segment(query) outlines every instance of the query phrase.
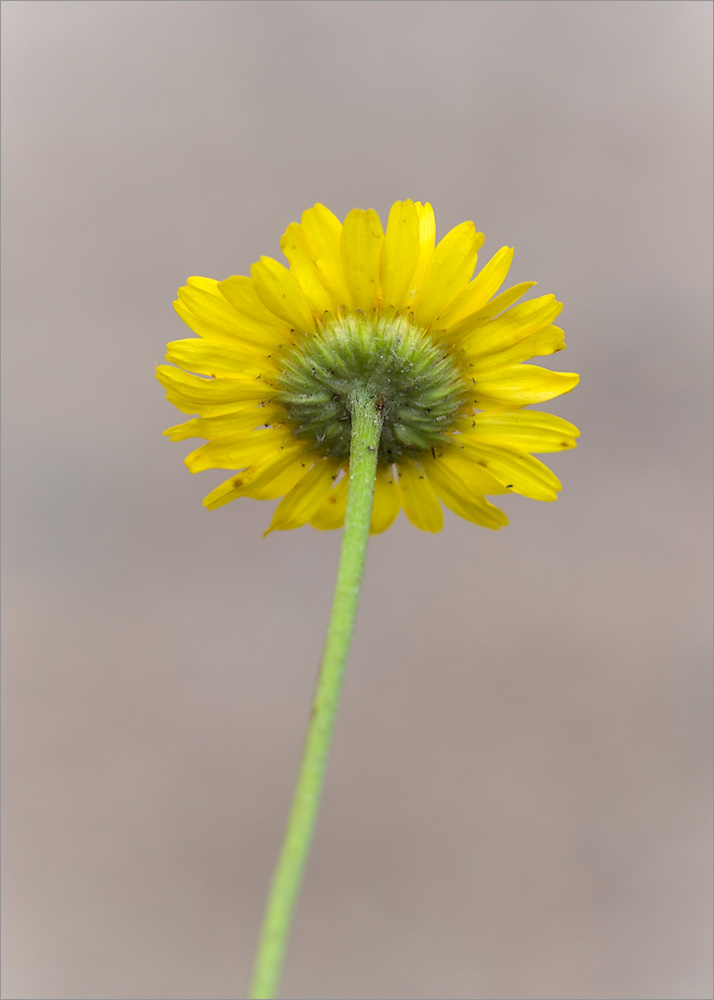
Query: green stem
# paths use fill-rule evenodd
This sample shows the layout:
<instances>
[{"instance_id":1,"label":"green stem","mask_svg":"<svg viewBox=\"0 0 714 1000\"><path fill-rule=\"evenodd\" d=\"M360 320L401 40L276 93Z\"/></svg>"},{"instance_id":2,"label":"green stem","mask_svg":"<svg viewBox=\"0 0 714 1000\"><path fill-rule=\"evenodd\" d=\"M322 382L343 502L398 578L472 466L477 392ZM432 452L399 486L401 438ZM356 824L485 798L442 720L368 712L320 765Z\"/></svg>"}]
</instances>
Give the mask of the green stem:
<instances>
[{"instance_id":1,"label":"green stem","mask_svg":"<svg viewBox=\"0 0 714 1000\"><path fill-rule=\"evenodd\" d=\"M370 526L382 416L375 394L364 392L351 400L351 437L348 494L341 552L331 615L294 797L279 858L273 875L254 966L250 992L251 1000L272 1000L277 993L293 916L316 821L346 662L354 628Z\"/></svg>"}]
</instances>

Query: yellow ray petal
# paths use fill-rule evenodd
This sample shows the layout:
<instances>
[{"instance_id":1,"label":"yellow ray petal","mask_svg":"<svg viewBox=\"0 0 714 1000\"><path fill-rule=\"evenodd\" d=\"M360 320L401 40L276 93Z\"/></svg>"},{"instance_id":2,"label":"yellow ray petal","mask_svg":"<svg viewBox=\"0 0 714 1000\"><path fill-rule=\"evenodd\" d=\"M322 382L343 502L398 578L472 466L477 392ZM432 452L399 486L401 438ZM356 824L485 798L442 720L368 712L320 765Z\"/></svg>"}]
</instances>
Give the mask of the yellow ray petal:
<instances>
[{"instance_id":1,"label":"yellow ray petal","mask_svg":"<svg viewBox=\"0 0 714 1000\"><path fill-rule=\"evenodd\" d=\"M310 525L319 530L332 530L342 527L344 521L348 489L348 476L346 472L331 490L310 520Z\"/></svg>"},{"instance_id":2,"label":"yellow ray petal","mask_svg":"<svg viewBox=\"0 0 714 1000\"><path fill-rule=\"evenodd\" d=\"M251 278L236 276L223 282L217 282L210 279L195 277L188 278L187 285L178 290L178 298L174 303L175 310L185 323L199 336L229 344L247 345L259 350L270 349L290 338L288 325L269 312L257 299ZM234 281L247 282L250 286L262 312L256 316L248 314L236 305L240 300L238 296L227 297L224 293L224 287Z\"/></svg>"},{"instance_id":3,"label":"yellow ray petal","mask_svg":"<svg viewBox=\"0 0 714 1000\"><path fill-rule=\"evenodd\" d=\"M370 528L370 534L379 534L386 530L393 522L399 513L400 505L400 498L394 474L391 466L378 466L375 481L375 488Z\"/></svg>"},{"instance_id":4,"label":"yellow ray petal","mask_svg":"<svg viewBox=\"0 0 714 1000\"><path fill-rule=\"evenodd\" d=\"M262 427L251 431L243 431L238 433L224 435L198 447L185 458L185 463L193 474L211 468L238 469L246 467L275 452L296 446L297 442L291 431L285 428Z\"/></svg>"},{"instance_id":5,"label":"yellow ray petal","mask_svg":"<svg viewBox=\"0 0 714 1000\"><path fill-rule=\"evenodd\" d=\"M385 309L399 310L406 302L411 282L420 257L419 217L412 201L396 201L390 211L380 261L380 282L383 302Z\"/></svg>"},{"instance_id":6,"label":"yellow ray petal","mask_svg":"<svg viewBox=\"0 0 714 1000\"><path fill-rule=\"evenodd\" d=\"M496 317L508 309L538 283L534 281L526 281L511 287L490 300L486 305L470 315L469 320L474 323L485 322Z\"/></svg>"},{"instance_id":7,"label":"yellow ray petal","mask_svg":"<svg viewBox=\"0 0 714 1000\"><path fill-rule=\"evenodd\" d=\"M218 289L218 285L221 283L216 279L210 278L203 276L191 276L186 279L188 288L201 289L215 295L219 294Z\"/></svg>"},{"instance_id":8,"label":"yellow ray petal","mask_svg":"<svg viewBox=\"0 0 714 1000\"><path fill-rule=\"evenodd\" d=\"M325 285L322 275L310 251L303 228L296 223L291 222L281 240L281 248L290 265L290 271L298 281L313 312L320 318L327 314L333 314L339 305Z\"/></svg>"},{"instance_id":9,"label":"yellow ray petal","mask_svg":"<svg viewBox=\"0 0 714 1000\"><path fill-rule=\"evenodd\" d=\"M506 515L498 508L486 501L484 496L464 478L464 463L453 449L444 450L443 456L435 458L428 456L424 459L424 467L428 478L442 502L455 513L469 521L493 529L498 529L508 523Z\"/></svg>"},{"instance_id":10,"label":"yellow ray petal","mask_svg":"<svg viewBox=\"0 0 714 1000\"><path fill-rule=\"evenodd\" d=\"M308 522L320 506L329 492L339 467L339 463L332 459L320 459L283 498L274 513L271 523L264 536L275 530L287 530L299 527Z\"/></svg>"},{"instance_id":11,"label":"yellow ray petal","mask_svg":"<svg viewBox=\"0 0 714 1000\"><path fill-rule=\"evenodd\" d=\"M243 407L220 415L204 418L196 418L168 428L162 433L174 442L196 437L210 439L227 434L237 433L278 422L283 414L277 407L265 405L257 406L253 402Z\"/></svg>"},{"instance_id":12,"label":"yellow ray petal","mask_svg":"<svg viewBox=\"0 0 714 1000\"><path fill-rule=\"evenodd\" d=\"M560 481L551 470L537 459L525 453L488 443L474 433L459 436L467 457L480 463L510 489L517 493L542 501L555 501L561 486Z\"/></svg>"},{"instance_id":13,"label":"yellow ray petal","mask_svg":"<svg viewBox=\"0 0 714 1000\"><path fill-rule=\"evenodd\" d=\"M187 279L186 284L178 289L178 297L201 318L220 324L224 322L229 325L234 321L234 311L232 307L220 293L218 280L197 276L192 276Z\"/></svg>"},{"instance_id":14,"label":"yellow ray petal","mask_svg":"<svg viewBox=\"0 0 714 1000\"><path fill-rule=\"evenodd\" d=\"M348 286L352 294L355 308L369 314L376 304L379 287L379 269L383 235L381 223L377 214L373 209L367 210L354 209L348 215L343 225L340 243L343 267Z\"/></svg>"},{"instance_id":15,"label":"yellow ray petal","mask_svg":"<svg viewBox=\"0 0 714 1000\"><path fill-rule=\"evenodd\" d=\"M312 460L311 456L304 451L290 448L286 453L283 464L275 466L269 478L263 474L245 489L244 495L253 499L268 500L273 500L283 496L296 484L310 466Z\"/></svg>"},{"instance_id":16,"label":"yellow ray petal","mask_svg":"<svg viewBox=\"0 0 714 1000\"><path fill-rule=\"evenodd\" d=\"M561 328L552 325L536 333L529 335L514 345L503 350L474 357L468 371L478 379L481 373L491 371L500 367L511 366L535 357L546 356L565 349L564 332Z\"/></svg>"},{"instance_id":17,"label":"yellow ray petal","mask_svg":"<svg viewBox=\"0 0 714 1000\"><path fill-rule=\"evenodd\" d=\"M301 226L309 250L325 285L330 292L335 302L344 307L352 307L353 301L344 274L340 246L342 224L332 212L323 205L318 203L301 215Z\"/></svg>"},{"instance_id":18,"label":"yellow ray petal","mask_svg":"<svg viewBox=\"0 0 714 1000\"><path fill-rule=\"evenodd\" d=\"M502 494L510 491L507 486L488 469L486 464L467 454L461 442L461 436L451 438L442 446L434 448L433 453L421 456L422 464L427 473L431 465L427 467L426 458L430 457L440 470L445 468L451 477L459 480L466 496L492 494Z\"/></svg>"},{"instance_id":19,"label":"yellow ray petal","mask_svg":"<svg viewBox=\"0 0 714 1000\"><path fill-rule=\"evenodd\" d=\"M470 421L474 439L507 447L514 447L527 452L543 453L560 451L575 447L580 433L577 427L562 418L546 413L522 410L511 413L476 413Z\"/></svg>"},{"instance_id":20,"label":"yellow ray petal","mask_svg":"<svg viewBox=\"0 0 714 1000\"><path fill-rule=\"evenodd\" d=\"M232 412L235 412L236 408L240 406L251 405L264 405L261 401L257 401L249 398L247 401L243 400L239 403L232 403L213 405L202 405L198 407L194 407L192 411L186 412L198 412L201 418L208 418L217 416Z\"/></svg>"},{"instance_id":21,"label":"yellow ray petal","mask_svg":"<svg viewBox=\"0 0 714 1000\"><path fill-rule=\"evenodd\" d=\"M255 283L256 292L263 303L272 313L288 322L293 330L300 332L312 332L315 328L315 321L307 300L297 280L282 264L270 257L262 256L259 261L251 266L251 275Z\"/></svg>"},{"instance_id":22,"label":"yellow ray petal","mask_svg":"<svg viewBox=\"0 0 714 1000\"><path fill-rule=\"evenodd\" d=\"M509 247L502 247L481 270L466 288L443 310L436 324L439 330L454 332L460 323L485 306L498 290L505 279L510 268L513 256L513 249Z\"/></svg>"},{"instance_id":23,"label":"yellow ray petal","mask_svg":"<svg viewBox=\"0 0 714 1000\"><path fill-rule=\"evenodd\" d=\"M421 466L407 459L401 459L398 466L398 482L401 506L410 522L416 527L422 530L432 532L439 532L443 526L443 513L438 499Z\"/></svg>"},{"instance_id":24,"label":"yellow ray petal","mask_svg":"<svg viewBox=\"0 0 714 1000\"><path fill-rule=\"evenodd\" d=\"M244 275L234 275L218 283L218 290L223 298L225 298L241 317L242 320L248 320L257 327L270 329L268 336L282 336L290 330L290 324L273 313L265 306L259 297L253 279Z\"/></svg>"},{"instance_id":25,"label":"yellow ray petal","mask_svg":"<svg viewBox=\"0 0 714 1000\"><path fill-rule=\"evenodd\" d=\"M304 211L301 217L301 225L314 256L319 259L332 259L335 264L341 261L340 243L342 224L334 213L324 205L317 202L313 207Z\"/></svg>"},{"instance_id":26,"label":"yellow ray petal","mask_svg":"<svg viewBox=\"0 0 714 1000\"><path fill-rule=\"evenodd\" d=\"M484 235L477 232L473 222L467 221L457 226L444 236L432 254L421 281L421 287L415 295L415 321L421 326L429 326L446 306L464 289L472 275L476 264L477 252L484 240Z\"/></svg>"},{"instance_id":27,"label":"yellow ray petal","mask_svg":"<svg viewBox=\"0 0 714 1000\"><path fill-rule=\"evenodd\" d=\"M290 490L304 474L307 466L300 461L300 449L291 449L268 456L260 463L246 469L222 483L204 498L203 505L209 509L215 509L241 496L246 496L256 499L274 499Z\"/></svg>"},{"instance_id":28,"label":"yellow ray petal","mask_svg":"<svg viewBox=\"0 0 714 1000\"><path fill-rule=\"evenodd\" d=\"M579 383L579 374L556 372L536 366L520 364L497 369L479 376L475 387L475 404L483 409L507 407L516 408L546 401L572 390Z\"/></svg>"},{"instance_id":29,"label":"yellow ray petal","mask_svg":"<svg viewBox=\"0 0 714 1000\"><path fill-rule=\"evenodd\" d=\"M183 302L176 300L173 304L175 310L181 319L200 337L227 344L262 351L270 351L290 339L290 333L286 325L283 332L259 324L236 313L231 328L210 324L204 320L199 320Z\"/></svg>"},{"instance_id":30,"label":"yellow ray petal","mask_svg":"<svg viewBox=\"0 0 714 1000\"><path fill-rule=\"evenodd\" d=\"M424 274L434 252L436 227L433 209L430 203L415 202L414 204L419 220L419 231L420 253L407 298L408 302L413 302L421 289Z\"/></svg>"},{"instance_id":31,"label":"yellow ray petal","mask_svg":"<svg viewBox=\"0 0 714 1000\"><path fill-rule=\"evenodd\" d=\"M485 324L478 324L472 334L463 338L460 343L470 360L495 352L503 351L527 337L549 326L562 310L563 306L551 293L520 304Z\"/></svg>"},{"instance_id":32,"label":"yellow ray petal","mask_svg":"<svg viewBox=\"0 0 714 1000\"><path fill-rule=\"evenodd\" d=\"M168 365L161 365L156 368L156 376L166 390L167 399L181 411L187 413L197 413L206 416L211 412L227 412L219 408L227 404L230 409L252 401L268 402L273 390L268 384L259 379L225 377L205 378L190 374Z\"/></svg>"},{"instance_id":33,"label":"yellow ray petal","mask_svg":"<svg viewBox=\"0 0 714 1000\"><path fill-rule=\"evenodd\" d=\"M189 278L186 285L178 289L178 297L174 304L175 310L192 331L200 336L233 344L239 335L239 318L233 308L218 291L218 282L208 279L194 276Z\"/></svg>"},{"instance_id":34,"label":"yellow ray petal","mask_svg":"<svg viewBox=\"0 0 714 1000\"><path fill-rule=\"evenodd\" d=\"M166 360L180 367L196 373L214 376L218 374L256 378L266 371L275 371L275 363L268 357L259 355L235 341L231 344L210 340L190 338L171 342L167 346Z\"/></svg>"}]
</instances>

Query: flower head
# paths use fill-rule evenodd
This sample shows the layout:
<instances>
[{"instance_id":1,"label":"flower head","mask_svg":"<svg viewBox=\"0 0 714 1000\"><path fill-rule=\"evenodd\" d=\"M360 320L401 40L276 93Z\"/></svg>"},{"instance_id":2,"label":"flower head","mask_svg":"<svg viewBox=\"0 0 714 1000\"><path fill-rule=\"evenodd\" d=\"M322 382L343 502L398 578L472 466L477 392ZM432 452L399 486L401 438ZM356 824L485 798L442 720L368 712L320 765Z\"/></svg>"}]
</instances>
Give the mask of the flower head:
<instances>
[{"instance_id":1,"label":"flower head","mask_svg":"<svg viewBox=\"0 0 714 1000\"><path fill-rule=\"evenodd\" d=\"M550 414L522 409L572 390L579 376L521 363L565 348L562 329L552 324L563 306L550 294L516 304L535 282L525 282L497 294L509 270L513 251L502 247L472 280L478 253L484 239L471 221L458 225L436 245L432 206L406 201L393 204L384 232L376 212L354 209L342 224L324 205L315 205L287 229L280 243L290 268L266 256L251 267L251 274L221 281L193 276L179 292L175 310L199 337L173 341L157 374L174 406L195 417L164 432L174 441L195 437L207 440L185 459L192 473L211 468L234 470L232 476L206 496L203 505L213 509L241 496L280 500L268 530L293 528L309 523L320 530L341 527L344 518L350 443L350 402L358 388L369 388L383 417L371 531L386 530L402 508L412 524L427 531L440 531L443 519L440 502L464 518L492 529L507 524L507 517L485 497L513 491L543 501L555 500L561 483L533 454L574 448L578 431L572 424Z\"/></svg>"}]
</instances>

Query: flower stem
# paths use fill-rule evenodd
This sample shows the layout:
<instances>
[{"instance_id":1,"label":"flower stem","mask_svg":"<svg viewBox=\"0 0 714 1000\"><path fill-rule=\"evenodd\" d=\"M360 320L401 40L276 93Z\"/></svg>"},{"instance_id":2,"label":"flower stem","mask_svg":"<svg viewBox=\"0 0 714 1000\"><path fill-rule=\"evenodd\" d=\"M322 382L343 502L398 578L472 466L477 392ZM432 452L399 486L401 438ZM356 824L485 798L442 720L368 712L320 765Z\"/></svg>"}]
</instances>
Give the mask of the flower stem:
<instances>
[{"instance_id":1,"label":"flower stem","mask_svg":"<svg viewBox=\"0 0 714 1000\"><path fill-rule=\"evenodd\" d=\"M354 628L369 533L382 419L381 408L374 394L365 391L354 395L351 401L351 435L348 492L342 544L335 590L326 641L295 791L283 843L270 888L254 966L250 990L251 1000L272 1000L277 993L293 916L311 843L318 811L346 662Z\"/></svg>"}]
</instances>

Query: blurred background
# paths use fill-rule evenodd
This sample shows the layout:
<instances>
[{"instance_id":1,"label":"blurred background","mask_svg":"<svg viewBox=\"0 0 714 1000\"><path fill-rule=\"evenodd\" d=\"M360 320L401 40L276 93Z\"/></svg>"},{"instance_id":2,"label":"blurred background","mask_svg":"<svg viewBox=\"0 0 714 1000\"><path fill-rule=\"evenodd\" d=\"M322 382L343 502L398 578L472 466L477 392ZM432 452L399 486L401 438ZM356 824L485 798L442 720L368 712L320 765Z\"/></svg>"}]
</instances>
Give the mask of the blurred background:
<instances>
[{"instance_id":1,"label":"blurred background","mask_svg":"<svg viewBox=\"0 0 714 1000\"><path fill-rule=\"evenodd\" d=\"M440 235L467 218L487 234L482 263L503 244L516 246L512 282L533 278L562 299L569 350L553 366L582 373L581 387L548 407L582 427L581 447L549 461L565 484L557 505L505 497L511 526L495 534L448 515L441 535L420 534L403 518L370 545L364 592L318 829L289 953L282 996L297 998L691 998L711 997L711 393L711 4L696 2L201 2L7 2L3 3L4 555L4 996L16 998L227 998L244 996L268 882L284 827L330 603L340 536L306 529L260 537L274 505L244 499L209 514L200 501L224 474L189 475L181 460L192 444L170 444L161 431L180 419L153 376L167 341L188 335L170 304L186 276L244 274L261 253L280 257L279 236L315 200L343 215L408 197L434 203Z\"/></svg>"}]
</instances>

